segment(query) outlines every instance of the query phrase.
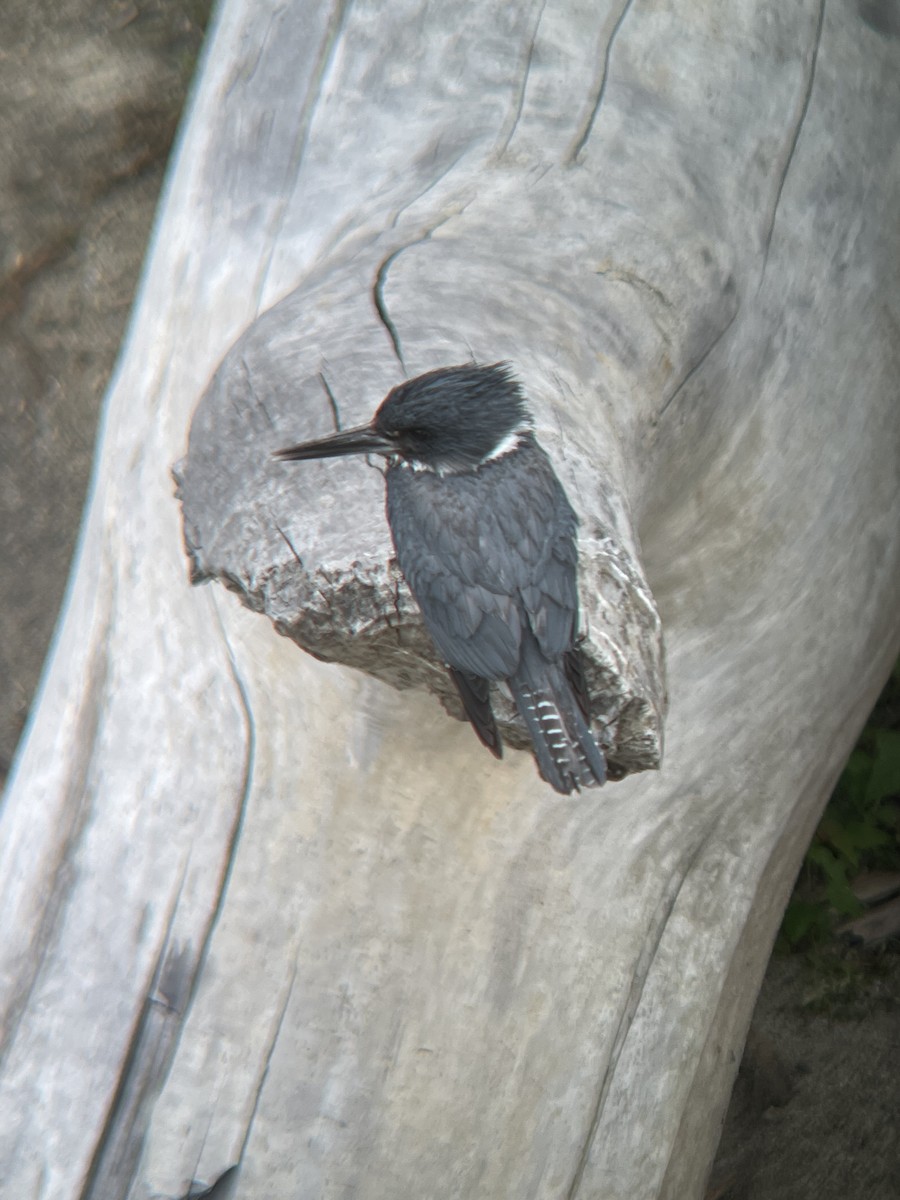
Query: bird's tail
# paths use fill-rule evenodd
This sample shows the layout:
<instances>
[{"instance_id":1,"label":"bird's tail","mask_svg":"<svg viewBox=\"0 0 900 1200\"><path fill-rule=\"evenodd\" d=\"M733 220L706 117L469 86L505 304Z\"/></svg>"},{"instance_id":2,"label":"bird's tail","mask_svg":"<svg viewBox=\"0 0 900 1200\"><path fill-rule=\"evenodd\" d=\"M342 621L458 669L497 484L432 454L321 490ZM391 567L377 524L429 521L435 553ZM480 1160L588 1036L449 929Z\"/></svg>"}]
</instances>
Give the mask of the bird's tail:
<instances>
[{"instance_id":1,"label":"bird's tail","mask_svg":"<svg viewBox=\"0 0 900 1200\"><path fill-rule=\"evenodd\" d=\"M569 794L574 790L602 785L606 779L606 765L604 755L595 740L572 685L561 665L547 662L533 638L528 638L517 674L509 682L518 709L529 730L541 775L558 793Z\"/></svg>"}]
</instances>

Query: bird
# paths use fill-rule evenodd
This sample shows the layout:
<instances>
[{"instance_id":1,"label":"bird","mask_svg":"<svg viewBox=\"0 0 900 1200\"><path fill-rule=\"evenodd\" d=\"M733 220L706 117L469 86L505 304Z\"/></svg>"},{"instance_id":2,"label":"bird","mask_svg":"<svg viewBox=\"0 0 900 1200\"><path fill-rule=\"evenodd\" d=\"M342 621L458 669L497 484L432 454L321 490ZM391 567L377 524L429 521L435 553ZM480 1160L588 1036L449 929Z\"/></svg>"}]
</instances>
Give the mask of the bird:
<instances>
[{"instance_id":1,"label":"bird","mask_svg":"<svg viewBox=\"0 0 900 1200\"><path fill-rule=\"evenodd\" d=\"M370 423L275 451L276 460L291 462L357 454L384 456L387 516L398 564L422 615L424 624L456 687L466 715L480 741L499 759L503 747L491 704L491 687L506 685L528 731L541 777L562 795L601 785L606 781L606 759L592 732L590 703L579 640L577 517L546 453L537 441L523 389L509 363L469 363L435 369L397 385L387 394Z\"/></svg>"}]
</instances>

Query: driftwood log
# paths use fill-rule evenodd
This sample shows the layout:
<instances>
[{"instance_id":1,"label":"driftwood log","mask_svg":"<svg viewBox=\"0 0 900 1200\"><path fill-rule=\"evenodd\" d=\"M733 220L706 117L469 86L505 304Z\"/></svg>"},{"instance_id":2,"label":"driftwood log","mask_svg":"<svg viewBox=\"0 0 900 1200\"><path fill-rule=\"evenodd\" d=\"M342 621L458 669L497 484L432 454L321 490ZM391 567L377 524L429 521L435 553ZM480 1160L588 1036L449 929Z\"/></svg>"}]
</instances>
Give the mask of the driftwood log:
<instances>
[{"instance_id":1,"label":"driftwood log","mask_svg":"<svg viewBox=\"0 0 900 1200\"><path fill-rule=\"evenodd\" d=\"M220 9L164 202L137 311L110 394L76 571L38 703L6 800L0 832L2 1030L0 1164L3 1194L23 1198L181 1197L205 1191L250 1198L644 1199L701 1196L759 982L786 897L820 809L898 648L900 563L900 228L897 224L900 25L889 3L572 4L227 2ZM580 512L590 655L622 776L659 759L665 706L658 627L665 633L669 698L663 767L564 802L542 784L524 752L496 764L427 692L390 686L434 681L403 594L395 592L402 661L377 645L392 584L378 477L361 464L316 467L312 483L274 473L266 457L273 445L364 417L402 375L470 358L513 361L535 403L542 436ZM184 455L192 413L204 394L182 480L194 574L218 576L273 620L250 612L218 585L191 589L169 467ZM272 621L321 655L366 668L320 663L276 635Z\"/></svg>"}]
</instances>

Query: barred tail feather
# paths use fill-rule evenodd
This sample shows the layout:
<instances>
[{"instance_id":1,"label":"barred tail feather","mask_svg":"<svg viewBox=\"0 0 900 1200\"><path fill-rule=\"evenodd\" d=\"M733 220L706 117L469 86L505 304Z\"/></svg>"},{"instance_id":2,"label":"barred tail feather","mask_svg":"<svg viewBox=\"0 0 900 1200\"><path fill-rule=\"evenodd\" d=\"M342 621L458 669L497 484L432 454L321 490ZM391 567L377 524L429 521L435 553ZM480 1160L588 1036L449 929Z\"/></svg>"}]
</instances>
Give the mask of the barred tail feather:
<instances>
[{"instance_id":1,"label":"barred tail feather","mask_svg":"<svg viewBox=\"0 0 900 1200\"><path fill-rule=\"evenodd\" d=\"M559 668L544 661L539 683L534 677L537 673L525 664L510 684L519 711L528 728L542 776L557 792L568 794L583 787L601 786L606 780L605 759L590 730L569 682Z\"/></svg>"}]
</instances>

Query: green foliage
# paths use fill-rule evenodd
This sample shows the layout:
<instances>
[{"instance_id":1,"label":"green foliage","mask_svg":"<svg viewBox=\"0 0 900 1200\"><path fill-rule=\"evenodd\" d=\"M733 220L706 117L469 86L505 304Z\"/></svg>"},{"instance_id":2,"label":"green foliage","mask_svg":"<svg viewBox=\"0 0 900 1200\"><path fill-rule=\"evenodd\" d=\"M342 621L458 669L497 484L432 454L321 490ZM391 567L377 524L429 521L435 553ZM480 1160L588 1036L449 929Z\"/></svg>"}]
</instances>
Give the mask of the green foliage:
<instances>
[{"instance_id":1,"label":"green foliage","mask_svg":"<svg viewBox=\"0 0 900 1200\"><path fill-rule=\"evenodd\" d=\"M900 662L894 670L840 778L807 853L795 891L785 914L779 936L780 949L807 950L823 944L830 936L836 922L860 915L864 909L850 887L853 878L863 870L880 869L900 871Z\"/></svg>"},{"instance_id":2,"label":"green foliage","mask_svg":"<svg viewBox=\"0 0 900 1200\"><path fill-rule=\"evenodd\" d=\"M823 904L804 900L799 898L791 898L784 915L777 945L779 949L789 949L806 944L817 943L824 939L830 931L831 923L827 910Z\"/></svg>"},{"instance_id":3,"label":"green foliage","mask_svg":"<svg viewBox=\"0 0 900 1200\"><path fill-rule=\"evenodd\" d=\"M898 974L891 966L891 955L885 946L866 948L843 947L839 950L828 945L805 952L802 962L800 1010L806 1013L826 1015L831 1018L855 1020L863 1018L875 1008L897 1009L900 998L897 988Z\"/></svg>"}]
</instances>

